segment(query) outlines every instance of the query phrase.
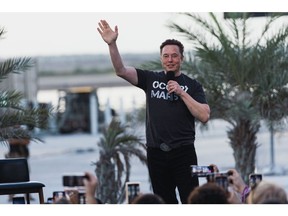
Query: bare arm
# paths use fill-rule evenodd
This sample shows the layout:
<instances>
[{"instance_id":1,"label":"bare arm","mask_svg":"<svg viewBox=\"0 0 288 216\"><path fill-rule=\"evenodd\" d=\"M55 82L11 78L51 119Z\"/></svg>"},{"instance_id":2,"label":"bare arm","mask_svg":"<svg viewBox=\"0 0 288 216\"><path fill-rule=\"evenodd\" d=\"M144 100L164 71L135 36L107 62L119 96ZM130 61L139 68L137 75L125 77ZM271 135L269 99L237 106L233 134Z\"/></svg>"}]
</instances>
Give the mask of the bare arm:
<instances>
[{"instance_id":1,"label":"bare arm","mask_svg":"<svg viewBox=\"0 0 288 216\"><path fill-rule=\"evenodd\" d=\"M205 123L209 120L210 114L210 106L209 108L208 104L202 104L193 99L188 93L183 90L183 92L179 95L182 99L186 105L192 115L196 118L203 123Z\"/></svg>"},{"instance_id":2,"label":"bare arm","mask_svg":"<svg viewBox=\"0 0 288 216\"><path fill-rule=\"evenodd\" d=\"M83 180L84 182L85 189L86 203L89 204L97 204L97 201L95 197L96 191L98 184L98 180L96 176L89 172L85 172L85 175L88 177Z\"/></svg>"},{"instance_id":3,"label":"bare arm","mask_svg":"<svg viewBox=\"0 0 288 216\"><path fill-rule=\"evenodd\" d=\"M117 76L121 77L129 82L134 85L138 84L138 79L136 69L133 67L127 67L124 65L116 43L118 36L118 28L116 25L114 31L111 28L108 23L104 20L100 20L99 24L98 22L99 27L97 29L101 36L103 40L107 43L109 47L110 57L115 71Z\"/></svg>"},{"instance_id":4,"label":"bare arm","mask_svg":"<svg viewBox=\"0 0 288 216\"><path fill-rule=\"evenodd\" d=\"M239 174L237 170L233 169L231 169L228 171L232 174L228 176L229 180L233 182L233 184L234 190L238 192L238 193L242 193L246 186L246 185L240 174Z\"/></svg>"},{"instance_id":5,"label":"bare arm","mask_svg":"<svg viewBox=\"0 0 288 216\"><path fill-rule=\"evenodd\" d=\"M210 116L210 108L208 104L202 104L193 99L188 93L184 91L176 81L170 80L168 83L168 92L170 93L175 92L183 101L186 105L191 114L196 118L203 123L205 123L209 120Z\"/></svg>"}]
</instances>

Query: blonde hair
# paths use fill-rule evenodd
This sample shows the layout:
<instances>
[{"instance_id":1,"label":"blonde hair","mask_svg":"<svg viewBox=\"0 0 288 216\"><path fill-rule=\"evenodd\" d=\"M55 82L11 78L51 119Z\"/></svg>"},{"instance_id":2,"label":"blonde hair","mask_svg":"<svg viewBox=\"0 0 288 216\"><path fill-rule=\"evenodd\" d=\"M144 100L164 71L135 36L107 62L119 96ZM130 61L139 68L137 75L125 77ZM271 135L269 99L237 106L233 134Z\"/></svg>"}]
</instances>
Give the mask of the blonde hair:
<instances>
[{"instance_id":1,"label":"blonde hair","mask_svg":"<svg viewBox=\"0 0 288 216\"><path fill-rule=\"evenodd\" d=\"M257 184L257 186L250 192L249 196L250 196L248 200L249 200L251 204L265 204L272 203L287 204L288 202L287 198L287 194L285 190L280 186L270 182L264 181L262 181Z\"/></svg>"}]
</instances>

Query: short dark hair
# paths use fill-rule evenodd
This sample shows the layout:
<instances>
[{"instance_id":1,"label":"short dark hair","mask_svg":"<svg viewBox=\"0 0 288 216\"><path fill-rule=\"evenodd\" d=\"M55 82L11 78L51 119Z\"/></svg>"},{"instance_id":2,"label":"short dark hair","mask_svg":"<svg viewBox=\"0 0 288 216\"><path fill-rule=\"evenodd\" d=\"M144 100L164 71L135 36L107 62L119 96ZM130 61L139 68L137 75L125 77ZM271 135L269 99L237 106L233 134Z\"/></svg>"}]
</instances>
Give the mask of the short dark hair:
<instances>
[{"instance_id":1,"label":"short dark hair","mask_svg":"<svg viewBox=\"0 0 288 216\"><path fill-rule=\"evenodd\" d=\"M224 189L220 186L213 182L208 182L197 187L189 194L188 199L188 204L229 204L228 197L228 195Z\"/></svg>"},{"instance_id":2,"label":"short dark hair","mask_svg":"<svg viewBox=\"0 0 288 216\"><path fill-rule=\"evenodd\" d=\"M164 200L159 195L151 193L144 193L146 194L141 194L134 198L134 201L133 199L132 204L165 204Z\"/></svg>"},{"instance_id":3,"label":"short dark hair","mask_svg":"<svg viewBox=\"0 0 288 216\"><path fill-rule=\"evenodd\" d=\"M180 52L183 58L184 54L184 48L183 44L179 41L175 39L168 39L164 41L160 46L160 53L162 53L162 50L164 46L169 45L175 45L179 47Z\"/></svg>"}]
</instances>

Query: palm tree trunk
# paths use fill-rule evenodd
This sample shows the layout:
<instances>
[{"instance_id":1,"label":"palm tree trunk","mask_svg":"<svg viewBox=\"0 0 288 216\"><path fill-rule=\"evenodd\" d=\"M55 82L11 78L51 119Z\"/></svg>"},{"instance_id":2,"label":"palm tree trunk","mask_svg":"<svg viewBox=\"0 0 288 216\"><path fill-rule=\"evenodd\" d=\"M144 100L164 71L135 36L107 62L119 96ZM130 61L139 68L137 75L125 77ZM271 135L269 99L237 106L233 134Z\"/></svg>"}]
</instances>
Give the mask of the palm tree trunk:
<instances>
[{"instance_id":1,"label":"palm tree trunk","mask_svg":"<svg viewBox=\"0 0 288 216\"><path fill-rule=\"evenodd\" d=\"M256 150L258 145L256 140L258 139L256 135L260 127L259 123L254 124L249 120L243 119L238 122L236 126L227 132L229 140L230 140L230 144L233 150L233 154L235 161L235 169L239 172L246 183L248 184L248 180L249 174L255 172L255 160Z\"/></svg>"},{"instance_id":2,"label":"palm tree trunk","mask_svg":"<svg viewBox=\"0 0 288 216\"><path fill-rule=\"evenodd\" d=\"M99 160L101 161L96 164L96 175L99 179L99 186L97 190L97 197L104 203L113 204L117 204L117 187L115 187L115 170L113 165L104 161L105 160Z\"/></svg>"}]
</instances>

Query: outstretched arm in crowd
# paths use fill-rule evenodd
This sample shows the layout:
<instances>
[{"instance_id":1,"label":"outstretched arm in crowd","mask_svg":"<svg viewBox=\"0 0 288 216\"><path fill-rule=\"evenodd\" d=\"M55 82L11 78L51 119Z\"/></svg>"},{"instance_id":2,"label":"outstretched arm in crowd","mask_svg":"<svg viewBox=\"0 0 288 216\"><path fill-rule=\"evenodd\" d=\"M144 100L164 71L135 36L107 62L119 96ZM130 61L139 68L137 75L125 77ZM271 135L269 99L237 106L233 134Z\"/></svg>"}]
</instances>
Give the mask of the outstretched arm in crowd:
<instances>
[{"instance_id":1,"label":"outstretched arm in crowd","mask_svg":"<svg viewBox=\"0 0 288 216\"><path fill-rule=\"evenodd\" d=\"M84 179L84 183L86 194L85 193L86 200L86 204L96 204L98 203L95 197L96 191L98 184L98 180L96 176L89 172L85 172L85 175L88 177Z\"/></svg>"},{"instance_id":2,"label":"outstretched arm in crowd","mask_svg":"<svg viewBox=\"0 0 288 216\"><path fill-rule=\"evenodd\" d=\"M228 172L229 174L228 178L231 183L232 183L233 187L233 189L241 195L241 199L242 203L245 203L246 201L246 199L250 192L250 188L245 183L240 174L240 173L236 172L238 171L234 169L230 169Z\"/></svg>"}]
</instances>

